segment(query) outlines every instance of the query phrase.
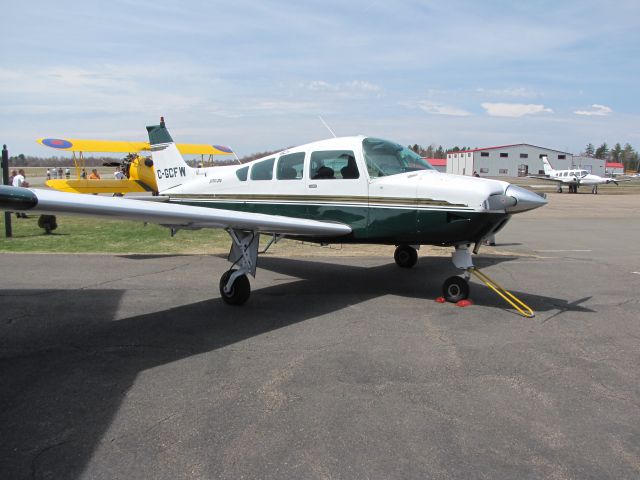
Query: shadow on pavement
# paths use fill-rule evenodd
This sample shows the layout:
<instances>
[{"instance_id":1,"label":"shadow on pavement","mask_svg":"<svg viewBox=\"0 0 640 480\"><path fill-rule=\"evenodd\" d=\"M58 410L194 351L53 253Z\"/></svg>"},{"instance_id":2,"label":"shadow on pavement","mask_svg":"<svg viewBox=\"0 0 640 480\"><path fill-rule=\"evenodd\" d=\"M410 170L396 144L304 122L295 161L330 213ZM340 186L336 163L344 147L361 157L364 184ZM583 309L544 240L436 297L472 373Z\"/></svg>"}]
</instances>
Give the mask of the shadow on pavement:
<instances>
[{"instance_id":1,"label":"shadow on pavement","mask_svg":"<svg viewBox=\"0 0 640 480\"><path fill-rule=\"evenodd\" d=\"M248 304L241 308L227 306L218 298L122 319L116 319L125 290L5 290L0 292L1 321L0 326L0 461L3 478L79 478L139 373L145 370L233 344L258 335L336 311L381 295L392 295L429 300L438 296L442 280L457 272L445 258L423 258L416 269L400 269L394 263L371 267L349 266L320 262L262 257L259 267L284 276L276 285L255 289ZM567 300L514 292L540 312L559 308L584 312L593 311ZM474 287L474 300L481 305L500 305L500 300L487 290ZM484 257L482 265L509 261L510 257Z\"/></svg>"}]
</instances>

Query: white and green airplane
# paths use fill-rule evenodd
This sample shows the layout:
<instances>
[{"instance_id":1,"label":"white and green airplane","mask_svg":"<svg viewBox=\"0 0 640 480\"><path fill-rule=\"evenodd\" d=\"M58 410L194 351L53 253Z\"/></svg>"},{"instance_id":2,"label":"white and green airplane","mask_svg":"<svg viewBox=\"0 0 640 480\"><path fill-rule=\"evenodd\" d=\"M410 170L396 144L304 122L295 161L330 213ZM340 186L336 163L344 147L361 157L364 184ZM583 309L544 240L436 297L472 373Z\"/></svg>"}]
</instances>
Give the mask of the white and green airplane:
<instances>
[{"instance_id":1,"label":"white and green airplane","mask_svg":"<svg viewBox=\"0 0 640 480\"><path fill-rule=\"evenodd\" d=\"M232 243L229 261L233 264L220 278L220 293L226 304L243 305L251 295L248 274L255 276L260 233L272 235L272 242L284 237L325 244L348 243L396 245L395 260L400 267L410 268L417 263L417 249L422 245L454 246L453 263L465 273L447 279L442 287L445 299L456 302L469 296L469 270L473 267L471 247L476 254L484 239L501 230L513 214L534 209L547 203L543 197L520 187L501 181L439 173L418 155L396 143L381 139L362 136L335 138L295 147L243 165L191 168L185 162L161 119L161 124L147 127L159 196L130 199L77 194L50 190L0 186L0 209L17 212L30 211L51 214L59 213L113 217L156 223L174 229L223 228L229 233Z\"/></svg>"}]
</instances>

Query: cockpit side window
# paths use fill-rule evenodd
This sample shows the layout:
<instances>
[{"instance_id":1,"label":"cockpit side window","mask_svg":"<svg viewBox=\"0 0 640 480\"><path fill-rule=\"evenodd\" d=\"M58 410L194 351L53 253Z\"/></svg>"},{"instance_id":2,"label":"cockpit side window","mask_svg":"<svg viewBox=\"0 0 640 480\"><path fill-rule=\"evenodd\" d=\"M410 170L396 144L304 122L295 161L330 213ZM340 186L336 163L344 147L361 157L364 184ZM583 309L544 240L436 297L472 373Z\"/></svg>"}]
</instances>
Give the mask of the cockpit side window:
<instances>
[{"instance_id":1,"label":"cockpit side window","mask_svg":"<svg viewBox=\"0 0 640 480\"><path fill-rule=\"evenodd\" d=\"M314 180L335 179L358 179L360 175L353 150L331 150L329 151L316 151L311 154L309 172L310 178Z\"/></svg>"},{"instance_id":2,"label":"cockpit side window","mask_svg":"<svg viewBox=\"0 0 640 480\"><path fill-rule=\"evenodd\" d=\"M367 138L363 140L363 149L368 172L371 178L374 178L419 170L434 170L434 168L417 154L411 150L393 142L375 138Z\"/></svg>"},{"instance_id":3,"label":"cockpit side window","mask_svg":"<svg viewBox=\"0 0 640 480\"><path fill-rule=\"evenodd\" d=\"M299 152L286 155L282 155L278 160L276 170L276 178L279 180L298 180L302 179L305 154L304 152Z\"/></svg>"}]
</instances>

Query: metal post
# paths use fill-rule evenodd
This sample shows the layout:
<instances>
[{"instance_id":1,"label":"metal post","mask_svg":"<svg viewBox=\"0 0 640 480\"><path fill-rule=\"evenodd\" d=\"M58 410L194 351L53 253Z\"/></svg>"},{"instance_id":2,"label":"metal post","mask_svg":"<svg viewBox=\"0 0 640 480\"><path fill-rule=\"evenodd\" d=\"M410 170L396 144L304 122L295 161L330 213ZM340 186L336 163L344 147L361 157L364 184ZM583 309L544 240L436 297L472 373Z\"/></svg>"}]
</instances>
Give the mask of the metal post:
<instances>
[{"instance_id":1,"label":"metal post","mask_svg":"<svg viewBox=\"0 0 640 480\"><path fill-rule=\"evenodd\" d=\"M4 185L8 185L9 175L8 149L6 145L3 145L2 154L2 160L3 182ZM8 238L12 237L11 212L4 212L5 224L5 229L6 237Z\"/></svg>"}]
</instances>

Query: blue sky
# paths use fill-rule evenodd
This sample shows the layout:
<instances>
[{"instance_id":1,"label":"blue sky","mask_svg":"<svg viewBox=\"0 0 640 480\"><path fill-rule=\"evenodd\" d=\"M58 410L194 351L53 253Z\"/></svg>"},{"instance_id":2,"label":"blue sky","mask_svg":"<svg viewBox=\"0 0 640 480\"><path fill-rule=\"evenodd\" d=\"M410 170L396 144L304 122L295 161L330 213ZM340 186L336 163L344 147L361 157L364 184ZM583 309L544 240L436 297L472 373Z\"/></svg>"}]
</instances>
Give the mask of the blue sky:
<instances>
[{"instance_id":1,"label":"blue sky","mask_svg":"<svg viewBox=\"0 0 640 480\"><path fill-rule=\"evenodd\" d=\"M163 114L175 141L230 145L241 155L309 142L329 136L317 115L321 115L339 135L362 134L380 136L404 143L480 146L525 142L578 153L589 142L629 142L640 150L640 2L634 1L412 1L192 1L132 1L86 2L12 1L3 6L3 31L0 46L0 143L7 143L11 152L45 156L56 153L35 143L38 136L146 140L145 125L155 124Z\"/></svg>"}]
</instances>

